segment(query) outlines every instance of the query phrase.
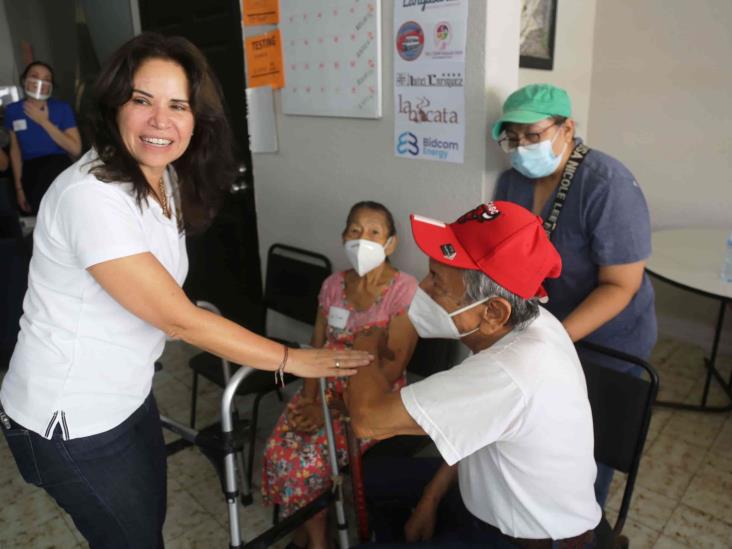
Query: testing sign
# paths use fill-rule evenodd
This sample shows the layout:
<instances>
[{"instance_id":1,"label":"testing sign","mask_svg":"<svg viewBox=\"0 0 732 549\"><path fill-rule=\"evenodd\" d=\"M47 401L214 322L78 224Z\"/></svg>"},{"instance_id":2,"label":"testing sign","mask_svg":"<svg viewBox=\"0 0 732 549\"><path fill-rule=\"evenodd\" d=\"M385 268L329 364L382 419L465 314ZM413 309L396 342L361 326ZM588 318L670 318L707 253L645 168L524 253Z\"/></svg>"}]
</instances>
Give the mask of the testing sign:
<instances>
[{"instance_id":1,"label":"testing sign","mask_svg":"<svg viewBox=\"0 0 732 549\"><path fill-rule=\"evenodd\" d=\"M395 154L400 157L462 163L464 158L465 110L464 75L468 0L395 0L394 21L394 97L395 119Z\"/></svg>"},{"instance_id":2,"label":"testing sign","mask_svg":"<svg viewBox=\"0 0 732 549\"><path fill-rule=\"evenodd\" d=\"M262 86L271 86L274 90L284 87L284 75L282 61L282 55L280 31L276 30L270 32L246 38L245 43L247 78L247 86L251 88Z\"/></svg>"}]
</instances>

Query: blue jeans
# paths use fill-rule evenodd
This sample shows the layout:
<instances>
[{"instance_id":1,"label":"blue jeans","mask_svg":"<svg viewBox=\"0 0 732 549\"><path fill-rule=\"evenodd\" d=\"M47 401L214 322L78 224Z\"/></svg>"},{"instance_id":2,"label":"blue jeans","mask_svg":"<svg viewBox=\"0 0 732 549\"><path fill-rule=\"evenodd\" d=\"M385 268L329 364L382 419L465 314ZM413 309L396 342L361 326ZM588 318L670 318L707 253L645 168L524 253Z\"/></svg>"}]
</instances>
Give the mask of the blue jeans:
<instances>
[{"instance_id":1,"label":"blue jeans","mask_svg":"<svg viewBox=\"0 0 732 549\"><path fill-rule=\"evenodd\" d=\"M10 429L3 428L4 434L22 477L27 482L43 488L72 518L76 526L92 548L129 548L142 549L163 547L162 529L166 511L166 454L158 410L152 393L129 418L115 428L97 435L68 440L63 440L60 426L56 428L50 441L10 420Z\"/></svg>"}]
</instances>

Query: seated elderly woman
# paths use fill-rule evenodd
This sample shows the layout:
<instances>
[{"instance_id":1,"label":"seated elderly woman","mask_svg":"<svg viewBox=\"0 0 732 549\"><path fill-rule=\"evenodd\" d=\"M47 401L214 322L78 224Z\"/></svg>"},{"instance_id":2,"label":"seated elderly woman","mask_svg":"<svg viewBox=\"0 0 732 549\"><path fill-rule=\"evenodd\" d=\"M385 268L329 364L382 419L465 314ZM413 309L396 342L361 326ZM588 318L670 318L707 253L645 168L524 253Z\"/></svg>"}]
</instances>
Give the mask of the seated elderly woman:
<instances>
[{"instance_id":1,"label":"seated elderly woman","mask_svg":"<svg viewBox=\"0 0 732 549\"><path fill-rule=\"evenodd\" d=\"M360 202L351 207L342 236L346 255L353 266L350 270L333 274L323 282L319 297L319 308L312 340L313 347L350 348L358 333L375 325L385 330L394 355L381 361L381 371L391 387L397 389L406 384L405 369L416 345L417 335L406 314L417 288L417 282L414 276L398 271L386 258L396 250L397 238L393 217L387 208L377 202ZM330 487L330 467L327 457L326 437L317 379L306 380L302 388L292 399L277 423L266 445L263 463L262 493L265 504L280 504L282 515L288 516L312 501ZM292 546L314 548L326 547L326 512L322 511L309 520L296 532ZM346 378L334 377L327 380L327 399L331 405L339 405L347 382ZM339 420L334 425L338 457L341 465L347 464L346 436ZM360 443L362 452L372 443L363 439Z\"/></svg>"}]
</instances>

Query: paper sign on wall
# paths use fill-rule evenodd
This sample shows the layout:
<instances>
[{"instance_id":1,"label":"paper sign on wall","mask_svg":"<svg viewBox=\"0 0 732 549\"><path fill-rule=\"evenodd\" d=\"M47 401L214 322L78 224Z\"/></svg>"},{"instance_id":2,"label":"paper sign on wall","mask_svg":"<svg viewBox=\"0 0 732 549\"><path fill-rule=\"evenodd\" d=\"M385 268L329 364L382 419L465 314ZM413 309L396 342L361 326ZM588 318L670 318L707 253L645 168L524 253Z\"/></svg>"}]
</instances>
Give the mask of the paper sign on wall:
<instances>
[{"instance_id":1,"label":"paper sign on wall","mask_svg":"<svg viewBox=\"0 0 732 549\"><path fill-rule=\"evenodd\" d=\"M285 68L287 72L287 84L282 93L282 106L285 114L371 118L381 117L381 0L282 0L280 26L282 33Z\"/></svg>"},{"instance_id":2,"label":"paper sign on wall","mask_svg":"<svg viewBox=\"0 0 732 549\"><path fill-rule=\"evenodd\" d=\"M399 0L395 2L393 47L394 71L395 153L397 157L462 163L464 156L465 117L464 79L468 0L437 0L433 2L419 2L411 0Z\"/></svg>"},{"instance_id":3,"label":"paper sign on wall","mask_svg":"<svg viewBox=\"0 0 732 549\"><path fill-rule=\"evenodd\" d=\"M274 90L284 87L284 77L282 63L281 39L279 29L259 35L247 37L245 41L247 76L247 87L271 86Z\"/></svg>"},{"instance_id":4,"label":"paper sign on wall","mask_svg":"<svg viewBox=\"0 0 732 549\"><path fill-rule=\"evenodd\" d=\"M272 24L277 24L279 20L279 4L278 0L243 0L242 4L243 21L245 26L252 26Z\"/></svg>"},{"instance_id":5,"label":"paper sign on wall","mask_svg":"<svg viewBox=\"0 0 732 549\"><path fill-rule=\"evenodd\" d=\"M272 153L278 151L273 95L272 88L268 86L246 88L247 117L250 151L254 153Z\"/></svg>"}]
</instances>

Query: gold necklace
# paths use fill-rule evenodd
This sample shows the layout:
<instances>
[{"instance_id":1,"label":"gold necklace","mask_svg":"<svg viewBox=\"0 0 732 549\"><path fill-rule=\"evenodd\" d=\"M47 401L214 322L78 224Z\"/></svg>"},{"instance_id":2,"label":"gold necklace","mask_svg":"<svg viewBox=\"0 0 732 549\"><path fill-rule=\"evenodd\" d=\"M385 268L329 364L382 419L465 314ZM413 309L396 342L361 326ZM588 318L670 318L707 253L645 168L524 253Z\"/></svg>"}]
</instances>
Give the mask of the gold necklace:
<instances>
[{"instance_id":1,"label":"gold necklace","mask_svg":"<svg viewBox=\"0 0 732 549\"><path fill-rule=\"evenodd\" d=\"M170 219L171 217L171 211L169 205L167 196L165 190L165 185L162 176L159 180L160 203L162 210L164 216Z\"/></svg>"}]
</instances>

